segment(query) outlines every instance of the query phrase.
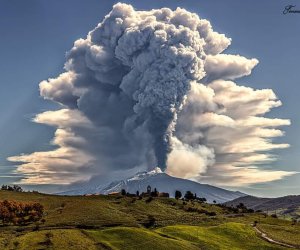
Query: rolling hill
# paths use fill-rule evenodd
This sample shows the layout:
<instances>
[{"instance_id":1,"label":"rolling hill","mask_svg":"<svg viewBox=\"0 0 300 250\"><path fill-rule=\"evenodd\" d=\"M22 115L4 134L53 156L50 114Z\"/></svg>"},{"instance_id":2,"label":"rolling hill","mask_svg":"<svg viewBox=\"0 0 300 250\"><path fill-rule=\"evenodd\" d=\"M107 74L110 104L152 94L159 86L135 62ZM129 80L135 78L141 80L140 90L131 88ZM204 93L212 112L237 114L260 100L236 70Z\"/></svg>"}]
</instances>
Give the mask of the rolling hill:
<instances>
[{"instance_id":1,"label":"rolling hill","mask_svg":"<svg viewBox=\"0 0 300 250\"><path fill-rule=\"evenodd\" d=\"M69 196L24 192L0 191L0 200L11 200L31 202L38 202L44 206L44 222L20 226L6 225L0 225L0 249L6 250L11 249L37 250L48 249L90 250L103 249L115 250L120 249L136 250L143 249L171 250L182 249L191 250L195 249L220 250L250 250L254 249L269 250L287 249L288 248L264 241L251 225L255 221L259 221L256 227L278 241L300 247L300 225L284 220L274 218L258 213L234 214L227 208L221 205L203 203L196 201L186 201L169 198L154 198L150 200L145 197L140 198L115 195Z\"/></svg>"},{"instance_id":2,"label":"rolling hill","mask_svg":"<svg viewBox=\"0 0 300 250\"><path fill-rule=\"evenodd\" d=\"M251 208L255 210L261 210L270 213L275 213L278 215L287 217L289 216L293 218L298 219L300 218L300 195L290 195L292 196L287 196L275 198L263 198L252 196L248 196L240 197L234 200L224 203L227 205L231 206L235 206L241 203L243 203L246 207Z\"/></svg>"}]
</instances>

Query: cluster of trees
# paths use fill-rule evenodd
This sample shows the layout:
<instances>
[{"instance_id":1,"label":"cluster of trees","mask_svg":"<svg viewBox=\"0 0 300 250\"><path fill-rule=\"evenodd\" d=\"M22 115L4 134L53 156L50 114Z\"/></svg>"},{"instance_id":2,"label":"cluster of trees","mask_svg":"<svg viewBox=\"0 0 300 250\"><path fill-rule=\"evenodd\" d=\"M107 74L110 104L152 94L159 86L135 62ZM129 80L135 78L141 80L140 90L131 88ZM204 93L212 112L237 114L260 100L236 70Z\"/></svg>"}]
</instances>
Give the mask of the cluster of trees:
<instances>
[{"instance_id":1,"label":"cluster of trees","mask_svg":"<svg viewBox=\"0 0 300 250\"><path fill-rule=\"evenodd\" d=\"M132 194L128 192L124 189L121 190L121 194L122 196L135 197L158 197L169 197L169 194L167 193L160 193L155 187L152 191L150 186L148 186L147 191L145 194L144 191L141 195L139 191L136 192L136 194ZM188 201L193 200L195 200L201 202L205 202L207 201L206 198L197 197L197 194L190 191L185 191L187 192L183 196L181 191L177 190L175 192L175 197L177 200L182 198Z\"/></svg>"},{"instance_id":2,"label":"cluster of trees","mask_svg":"<svg viewBox=\"0 0 300 250\"><path fill-rule=\"evenodd\" d=\"M222 209L226 209L229 213L239 214L244 213L253 213L256 211L252 210L254 209L248 208L242 203L240 203L234 207L233 205L229 206L225 204L218 204L218 206L224 208ZM261 210L257 210L256 212L262 212Z\"/></svg>"},{"instance_id":3,"label":"cluster of trees","mask_svg":"<svg viewBox=\"0 0 300 250\"><path fill-rule=\"evenodd\" d=\"M1 188L1 190L12 191L19 192L23 192L23 190L20 186L16 185L11 186L7 185L2 185Z\"/></svg>"},{"instance_id":4,"label":"cluster of trees","mask_svg":"<svg viewBox=\"0 0 300 250\"><path fill-rule=\"evenodd\" d=\"M42 205L39 203L34 203L22 202L3 200L5 201L0 201L0 219L4 225L11 224L18 225L22 225L38 221L42 218L44 209Z\"/></svg>"},{"instance_id":5,"label":"cluster of trees","mask_svg":"<svg viewBox=\"0 0 300 250\"><path fill-rule=\"evenodd\" d=\"M187 200L196 200L201 202L205 202L207 201L206 198L202 198L198 197L197 196L196 192L194 195L191 191L186 191L185 196L184 194L184 199ZM182 194L181 191L177 190L175 192L175 198L178 199L182 198Z\"/></svg>"}]
</instances>

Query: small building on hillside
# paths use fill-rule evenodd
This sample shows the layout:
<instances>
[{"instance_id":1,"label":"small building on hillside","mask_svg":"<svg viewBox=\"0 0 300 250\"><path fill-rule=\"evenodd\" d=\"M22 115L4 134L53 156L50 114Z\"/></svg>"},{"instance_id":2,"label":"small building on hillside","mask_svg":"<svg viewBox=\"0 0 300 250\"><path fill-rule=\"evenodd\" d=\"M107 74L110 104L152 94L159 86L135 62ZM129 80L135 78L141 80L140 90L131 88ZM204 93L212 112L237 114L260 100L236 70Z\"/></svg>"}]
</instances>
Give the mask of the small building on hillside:
<instances>
[{"instance_id":1,"label":"small building on hillside","mask_svg":"<svg viewBox=\"0 0 300 250\"><path fill-rule=\"evenodd\" d=\"M122 194L119 192L111 192L107 194L110 196L117 196Z\"/></svg>"}]
</instances>

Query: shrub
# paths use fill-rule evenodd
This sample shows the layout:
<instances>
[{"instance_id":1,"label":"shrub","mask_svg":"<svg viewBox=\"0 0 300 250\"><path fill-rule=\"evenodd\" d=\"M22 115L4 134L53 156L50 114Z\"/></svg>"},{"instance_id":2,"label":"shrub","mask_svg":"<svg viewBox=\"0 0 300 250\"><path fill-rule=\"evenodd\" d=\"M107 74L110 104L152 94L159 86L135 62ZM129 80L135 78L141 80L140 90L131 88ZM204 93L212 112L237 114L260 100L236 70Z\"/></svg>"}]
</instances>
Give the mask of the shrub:
<instances>
[{"instance_id":1,"label":"shrub","mask_svg":"<svg viewBox=\"0 0 300 250\"><path fill-rule=\"evenodd\" d=\"M216 212L207 212L206 215L209 216L216 216L217 215Z\"/></svg>"},{"instance_id":2,"label":"shrub","mask_svg":"<svg viewBox=\"0 0 300 250\"><path fill-rule=\"evenodd\" d=\"M200 214L207 214L209 212L207 210L203 209L198 209L197 213L198 212Z\"/></svg>"},{"instance_id":3,"label":"shrub","mask_svg":"<svg viewBox=\"0 0 300 250\"><path fill-rule=\"evenodd\" d=\"M152 196L148 197L145 201L146 203L150 203L153 199L153 197Z\"/></svg>"},{"instance_id":4,"label":"shrub","mask_svg":"<svg viewBox=\"0 0 300 250\"><path fill-rule=\"evenodd\" d=\"M40 225L37 223L36 223L33 229L33 231L38 231L40 229Z\"/></svg>"},{"instance_id":5,"label":"shrub","mask_svg":"<svg viewBox=\"0 0 300 250\"><path fill-rule=\"evenodd\" d=\"M39 203L30 203L13 201L3 200L5 201L0 201L0 221L1 219L3 224L9 224L20 225L32 222L36 222L40 220L42 218L44 209L42 205Z\"/></svg>"},{"instance_id":6,"label":"shrub","mask_svg":"<svg viewBox=\"0 0 300 250\"><path fill-rule=\"evenodd\" d=\"M54 235L50 232L47 232L45 235L46 238L44 242L42 243L47 246L51 246L53 244L51 240L51 239L53 236Z\"/></svg>"},{"instance_id":7,"label":"shrub","mask_svg":"<svg viewBox=\"0 0 300 250\"><path fill-rule=\"evenodd\" d=\"M190 212L198 212L198 209L196 208L191 207L187 207L186 209L185 207L185 211Z\"/></svg>"},{"instance_id":8,"label":"shrub","mask_svg":"<svg viewBox=\"0 0 300 250\"><path fill-rule=\"evenodd\" d=\"M155 225L156 220L154 216L152 215L148 215L148 220L145 224L144 222L144 225L146 228L154 227Z\"/></svg>"}]
</instances>

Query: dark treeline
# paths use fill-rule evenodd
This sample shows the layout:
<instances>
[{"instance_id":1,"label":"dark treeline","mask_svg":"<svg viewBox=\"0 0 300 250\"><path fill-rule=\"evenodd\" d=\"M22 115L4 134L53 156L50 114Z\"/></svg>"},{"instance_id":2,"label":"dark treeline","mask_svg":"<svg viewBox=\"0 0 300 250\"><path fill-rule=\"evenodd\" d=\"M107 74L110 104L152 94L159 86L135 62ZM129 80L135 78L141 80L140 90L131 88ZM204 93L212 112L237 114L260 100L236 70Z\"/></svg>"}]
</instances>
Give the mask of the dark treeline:
<instances>
[{"instance_id":1,"label":"dark treeline","mask_svg":"<svg viewBox=\"0 0 300 250\"><path fill-rule=\"evenodd\" d=\"M22 192L24 191L20 186L16 185L11 186L7 185L2 185L1 188L1 190L12 191L18 192Z\"/></svg>"}]
</instances>

